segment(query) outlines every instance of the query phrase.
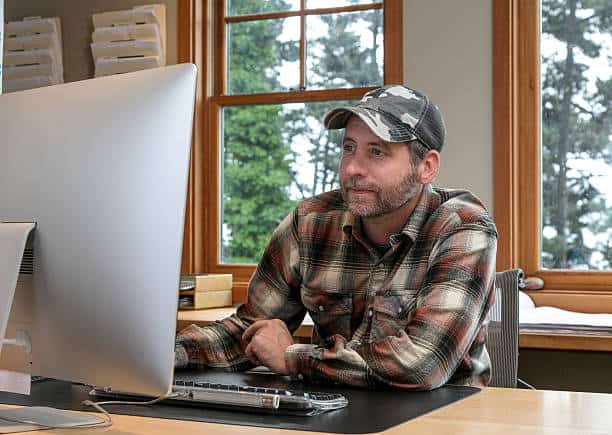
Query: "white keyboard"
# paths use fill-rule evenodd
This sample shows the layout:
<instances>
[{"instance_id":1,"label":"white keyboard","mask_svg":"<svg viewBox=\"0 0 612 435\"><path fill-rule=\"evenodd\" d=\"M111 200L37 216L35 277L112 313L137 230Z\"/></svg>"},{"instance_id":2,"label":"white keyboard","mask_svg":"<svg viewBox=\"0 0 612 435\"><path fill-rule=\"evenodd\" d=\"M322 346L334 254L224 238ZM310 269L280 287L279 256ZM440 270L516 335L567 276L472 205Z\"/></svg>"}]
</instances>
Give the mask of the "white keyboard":
<instances>
[{"instance_id":1,"label":"white keyboard","mask_svg":"<svg viewBox=\"0 0 612 435\"><path fill-rule=\"evenodd\" d=\"M173 387L174 397L167 399L168 403L175 402L187 402L193 405L197 404L230 410L244 410L272 412L276 413L308 416L343 408L348 405L348 401L341 393L307 392L283 389L267 388L234 384L227 384L181 380L176 380ZM90 394L95 396L112 397L116 399L133 399L135 395L130 393L106 389L94 389Z\"/></svg>"}]
</instances>

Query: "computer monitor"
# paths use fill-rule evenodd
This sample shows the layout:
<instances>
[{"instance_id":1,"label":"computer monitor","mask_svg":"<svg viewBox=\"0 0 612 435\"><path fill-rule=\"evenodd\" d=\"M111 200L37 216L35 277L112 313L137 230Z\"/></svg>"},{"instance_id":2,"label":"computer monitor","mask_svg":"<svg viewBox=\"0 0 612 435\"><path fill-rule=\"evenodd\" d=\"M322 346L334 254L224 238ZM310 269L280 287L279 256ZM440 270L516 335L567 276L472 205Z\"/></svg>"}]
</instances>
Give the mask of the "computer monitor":
<instances>
[{"instance_id":1,"label":"computer monitor","mask_svg":"<svg viewBox=\"0 0 612 435\"><path fill-rule=\"evenodd\" d=\"M25 328L32 345L31 354L25 354L22 347L4 345L0 351L0 368L23 370L24 357L32 374L157 396L167 393L172 383L174 342L196 80L194 65L184 64L0 95L0 222L35 222L28 243L33 260L31 268L20 273L5 336L13 337L16 329Z\"/></svg>"}]
</instances>

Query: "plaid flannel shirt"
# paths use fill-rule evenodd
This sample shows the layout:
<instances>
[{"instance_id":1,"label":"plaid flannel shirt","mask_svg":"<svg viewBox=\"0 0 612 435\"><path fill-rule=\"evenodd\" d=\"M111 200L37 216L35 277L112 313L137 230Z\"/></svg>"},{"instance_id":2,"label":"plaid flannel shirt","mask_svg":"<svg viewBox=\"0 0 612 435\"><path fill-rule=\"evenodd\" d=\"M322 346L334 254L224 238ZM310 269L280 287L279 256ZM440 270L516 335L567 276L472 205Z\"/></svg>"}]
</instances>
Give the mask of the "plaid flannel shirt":
<instances>
[{"instance_id":1,"label":"plaid flannel shirt","mask_svg":"<svg viewBox=\"0 0 612 435\"><path fill-rule=\"evenodd\" d=\"M242 332L256 320L276 318L283 320L292 332L298 328L307 311L315 322L312 344L295 344L288 347L284 356L291 376L310 381L325 379L362 387L390 386L397 388L428 390L448 383L468 385L486 385L490 379L490 359L486 349L487 317L493 296L497 232L483 205L468 191L438 189L426 184L415 209L401 232L390 237L391 246L383 255L367 240L362 231L360 221L348 211L339 191L328 192L302 202L276 229L249 285L247 303L239 307L235 315L204 328L191 325L178 333L176 367L202 366L241 370L252 367L243 352L246 345L241 339Z\"/></svg>"}]
</instances>

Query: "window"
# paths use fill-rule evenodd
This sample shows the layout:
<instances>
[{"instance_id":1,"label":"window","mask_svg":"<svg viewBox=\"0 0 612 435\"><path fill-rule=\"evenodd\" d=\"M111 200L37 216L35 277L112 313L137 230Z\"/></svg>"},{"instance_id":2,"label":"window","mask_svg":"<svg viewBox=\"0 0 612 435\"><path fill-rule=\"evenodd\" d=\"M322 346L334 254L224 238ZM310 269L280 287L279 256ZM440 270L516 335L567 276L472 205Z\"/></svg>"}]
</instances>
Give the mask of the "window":
<instances>
[{"instance_id":1,"label":"window","mask_svg":"<svg viewBox=\"0 0 612 435\"><path fill-rule=\"evenodd\" d=\"M612 7L610 2L589 2L578 0L499 0L494 3L494 22L496 38L494 44L495 217L500 231L498 268L521 267L529 274L543 277L546 289L532 295L538 303L586 312L612 312L612 106L612 69L609 62L612 51Z\"/></svg>"},{"instance_id":2,"label":"window","mask_svg":"<svg viewBox=\"0 0 612 435\"><path fill-rule=\"evenodd\" d=\"M339 0L334 2L314 0L228 0L210 3L213 54L209 56L212 90L206 100L205 123L208 129L200 168L205 174L204 188L201 268L206 272L232 272L239 291L233 299L242 300L244 289L275 227L301 200L336 187L340 132L323 129L323 115L333 107L358 100L366 91L383 84L403 82L402 47L402 0Z\"/></svg>"},{"instance_id":3,"label":"window","mask_svg":"<svg viewBox=\"0 0 612 435\"><path fill-rule=\"evenodd\" d=\"M541 5L540 74L542 125L541 149L542 155L541 176L542 180L541 265L543 269L597 270L612 270L612 65L610 61L612 54L612 4L608 2L585 4L576 0L543 0Z\"/></svg>"}]
</instances>

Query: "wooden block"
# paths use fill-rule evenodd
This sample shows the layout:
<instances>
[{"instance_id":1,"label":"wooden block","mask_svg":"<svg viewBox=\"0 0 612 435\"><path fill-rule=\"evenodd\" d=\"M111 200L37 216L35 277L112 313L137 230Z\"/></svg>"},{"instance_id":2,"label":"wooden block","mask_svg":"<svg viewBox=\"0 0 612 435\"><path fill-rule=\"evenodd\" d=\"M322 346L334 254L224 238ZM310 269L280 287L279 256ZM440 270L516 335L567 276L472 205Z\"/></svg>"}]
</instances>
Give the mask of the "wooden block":
<instances>
[{"instance_id":1,"label":"wooden block","mask_svg":"<svg viewBox=\"0 0 612 435\"><path fill-rule=\"evenodd\" d=\"M228 290L207 291L194 293L194 309L212 308L221 307L227 307L232 305L232 289Z\"/></svg>"},{"instance_id":2,"label":"wooden block","mask_svg":"<svg viewBox=\"0 0 612 435\"><path fill-rule=\"evenodd\" d=\"M202 275L195 275L195 292L204 292L226 290L231 290L233 285L232 274L206 274Z\"/></svg>"}]
</instances>

